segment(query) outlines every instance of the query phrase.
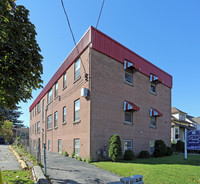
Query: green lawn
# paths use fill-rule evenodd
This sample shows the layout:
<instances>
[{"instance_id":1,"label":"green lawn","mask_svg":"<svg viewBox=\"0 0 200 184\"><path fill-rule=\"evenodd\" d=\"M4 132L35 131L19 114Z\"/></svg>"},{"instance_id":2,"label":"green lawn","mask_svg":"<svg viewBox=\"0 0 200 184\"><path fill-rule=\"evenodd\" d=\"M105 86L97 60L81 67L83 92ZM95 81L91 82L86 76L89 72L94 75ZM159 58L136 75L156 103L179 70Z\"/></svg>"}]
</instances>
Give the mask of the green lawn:
<instances>
[{"instance_id":1,"label":"green lawn","mask_svg":"<svg viewBox=\"0 0 200 184\"><path fill-rule=\"evenodd\" d=\"M31 171L19 170L21 171L11 171L5 170L7 171L2 171L2 183L5 184L32 184L35 182L32 180L32 176Z\"/></svg>"},{"instance_id":2,"label":"green lawn","mask_svg":"<svg viewBox=\"0 0 200 184\"><path fill-rule=\"evenodd\" d=\"M97 162L91 163L94 165L101 168L112 172L123 177L127 177L129 176L138 174L143 175L144 181L145 184L181 184L200 183L200 155L189 155L187 160L184 160L184 155L174 155L172 156L160 158L140 159L135 159L134 161L128 162L123 161L117 162L112 162L108 161L104 162Z\"/></svg>"}]
</instances>

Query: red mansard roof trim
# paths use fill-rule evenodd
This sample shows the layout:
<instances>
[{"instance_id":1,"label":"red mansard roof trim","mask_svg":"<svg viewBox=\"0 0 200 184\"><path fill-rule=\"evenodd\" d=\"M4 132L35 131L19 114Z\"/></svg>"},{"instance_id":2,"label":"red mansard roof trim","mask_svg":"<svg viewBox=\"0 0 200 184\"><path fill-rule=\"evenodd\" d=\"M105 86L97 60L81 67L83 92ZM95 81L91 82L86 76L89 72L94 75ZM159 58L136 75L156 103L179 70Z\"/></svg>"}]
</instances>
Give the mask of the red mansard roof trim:
<instances>
[{"instance_id":1,"label":"red mansard roof trim","mask_svg":"<svg viewBox=\"0 0 200 184\"><path fill-rule=\"evenodd\" d=\"M91 26L86 32L78 43L77 46L79 50L80 54L78 54L76 48L74 48L50 80L36 99L32 104L30 107L29 111L31 111L34 107L45 95L62 75L72 64L89 45L90 44L94 34L96 35L92 44L92 48L124 64L124 61L127 60L132 63L139 68L139 72L140 72L148 76L152 73L159 77L161 80L162 78L162 84L170 88L172 88L172 76L167 73L151 63L143 58L124 46L108 36Z\"/></svg>"}]
</instances>

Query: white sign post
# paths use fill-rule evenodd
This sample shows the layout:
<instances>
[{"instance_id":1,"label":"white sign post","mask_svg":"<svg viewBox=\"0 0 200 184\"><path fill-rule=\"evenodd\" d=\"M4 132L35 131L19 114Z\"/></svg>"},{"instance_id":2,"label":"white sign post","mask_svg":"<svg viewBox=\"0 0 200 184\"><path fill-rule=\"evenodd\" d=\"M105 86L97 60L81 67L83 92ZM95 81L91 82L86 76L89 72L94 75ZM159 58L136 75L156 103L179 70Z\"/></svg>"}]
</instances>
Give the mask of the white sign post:
<instances>
[{"instance_id":1,"label":"white sign post","mask_svg":"<svg viewBox=\"0 0 200 184\"><path fill-rule=\"evenodd\" d=\"M185 160L187 160L187 129L185 127Z\"/></svg>"}]
</instances>

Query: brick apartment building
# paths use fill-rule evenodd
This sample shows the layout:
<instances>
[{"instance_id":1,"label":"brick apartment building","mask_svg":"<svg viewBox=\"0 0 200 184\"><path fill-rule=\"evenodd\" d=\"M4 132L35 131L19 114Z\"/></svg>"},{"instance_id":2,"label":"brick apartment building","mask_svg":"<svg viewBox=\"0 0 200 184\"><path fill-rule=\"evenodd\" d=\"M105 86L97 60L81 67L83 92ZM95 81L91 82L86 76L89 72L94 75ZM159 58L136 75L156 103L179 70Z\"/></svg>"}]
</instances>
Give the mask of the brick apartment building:
<instances>
[{"instance_id":1,"label":"brick apartment building","mask_svg":"<svg viewBox=\"0 0 200 184\"><path fill-rule=\"evenodd\" d=\"M136 155L142 150L147 150L152 152L155 140L162 139L169 147L171 139L171 98L172 76L157 67L127 48L93 27L90 27L84 35L77 45L79 53L75 47L30 107L30 143L33 148L36 148L39 140L41 149L44 142L46 142L48 151L57 152L61 153L64 150L70 154L74 152L84 158L90 157L95 160L99 157L100 150L105 150L108 154L109 140L110 136L117 133L121 138L123 150L132 149Z\"/></svg>"}]
</instances>

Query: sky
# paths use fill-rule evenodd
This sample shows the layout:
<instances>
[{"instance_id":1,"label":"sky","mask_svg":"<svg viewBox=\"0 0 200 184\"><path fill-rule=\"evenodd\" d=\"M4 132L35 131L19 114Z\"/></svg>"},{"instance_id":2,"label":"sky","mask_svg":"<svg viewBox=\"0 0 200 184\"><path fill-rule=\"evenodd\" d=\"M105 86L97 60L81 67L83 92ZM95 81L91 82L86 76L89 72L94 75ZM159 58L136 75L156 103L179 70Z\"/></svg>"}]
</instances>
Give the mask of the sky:
<instances>
[{"instance_id":1,"label":"sky","mask_svg":"<svg viewBox=\"0 0 200 184\"><path fill-rule=\"evenodd\" d=\"M157 0L105 0L105 2L99 24L98 29L125 46L168 73L173 76L172 101L172 106L176 107L181 110L195 117L200 116L200 111L199 107L200 103L200 35L200 13L199 9L200 5L200 0L169 0L165 1ZM16 4L25 6L30 12L30 20L35 25L37 34L37 41L41 49L41 53L44 57L43 62L43 73L42 78L44 87L74 47L74 45L64 12L62 8L61 1L33 0L17 0ZM77 43L91 25L95 27L97 22L101 6L103 0L63 0L71 25ZM33 91L33 98L26 103L20 103L23 114L19 119L23 120L25 125L29 126L29 107L43 89Z\"/></svg>"}]
</instances>

